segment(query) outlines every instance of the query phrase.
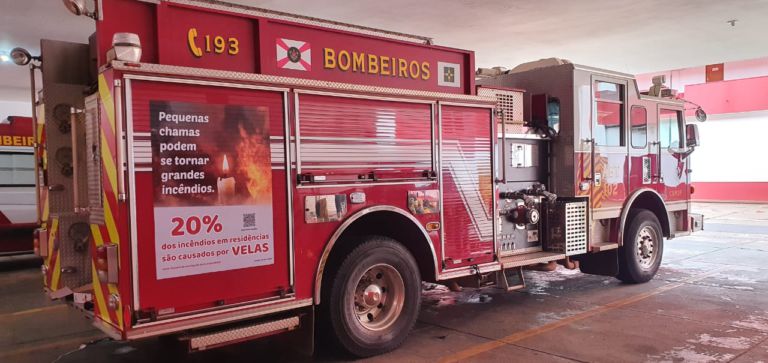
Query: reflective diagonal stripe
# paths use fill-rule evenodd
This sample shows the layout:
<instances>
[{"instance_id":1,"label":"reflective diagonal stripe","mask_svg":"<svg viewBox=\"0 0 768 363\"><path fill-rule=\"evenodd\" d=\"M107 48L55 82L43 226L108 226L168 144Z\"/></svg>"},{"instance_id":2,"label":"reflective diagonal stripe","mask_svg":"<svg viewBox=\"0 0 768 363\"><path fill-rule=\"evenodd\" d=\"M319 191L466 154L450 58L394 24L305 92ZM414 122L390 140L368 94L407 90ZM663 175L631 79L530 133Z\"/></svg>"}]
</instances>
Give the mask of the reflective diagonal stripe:
<instances>
[{"instance_id":1,"label":"reflective diagonal stripe","mask_svg":"<svg viewBox=\"0 0 768 363\"><path fill-rule=\"evenodd\" d=\"M57 240L59 222L59 218L52 219L49 233L49 254L48 275L49 273L48 288L52 291L59 289L59 284L61 271L60 264L60 255Z\"/></svg>"},{"instance_id":2,"label":"reflective diagonal stripe","mask_svg":"<svg viewBox=\"0 0 768 363\"><path fill-rule=\"evenodd\" d=\"M102 128L101 136L101 140L102 148L101 146L102 162L102 168L106 175L113 194L116 194L112 197L116 197L117 187L117 183L116 168L115 163L113 157L113 150L109 147L108 138L103 129ZM115 135L110 135L113 137Z\"/></svg>"},{"instance_id":3,"label":"reflective diagonal stripe","mask_svg":"<svg viewBox=\"0 0 768 363\"><path fill-rule=\"evenodd\" d=\"M91 225L95 246L99 247L106 243L119 244L120 238L115 217L118 213L117 186L117 167L115 162L116 148L118 148L115 131L116 121L114 103L110 82L105 75L101 74L98 81L99 95L107 122L102 122L100 133L102 178L101 182L103 186L102 203L104 214L104 225ZM97 315L104 321L121 329L123 325L122 304L118 305L117 311L110 310L107 305L108 295L113 294L120 296L116 284L107 284L100 281L94 267L93 276L94 293L97 306Z\"/></svg>"},{"instance_id":4,"label":"reflective diagonal stripe","mask_svg":"<svg viewBox=\"0 0 768 363\"><path fill-rule=\"evenodd\" d=\"M107 116L109 122L112 127L114 131L115 123L114 104L112 96L109 85L107 84L106 77L102 74L99 75L98 84L100 98L104 106Z\"/></svg>"},{"instance_id":5,"label":"reflective diagonal stripe","mask_svg":"<svg viewBox=\"0 0 768 363\"><path fill-rule=\"evenodd\" d=\"M119 242L119 237L114 217L112 211L111 203L108 202L106 193L103 198L104 217L107 230L108 234L107 235L109 239L108 242L118 244Z\"/></svg>"},{"instance_id":6,"label":"reflective diagonal stripe","mask_svg":"<svg viewBox=\"0 0 768 363\"><path fill-rule=\"evenodd\" d=\"M94 297L97 307L98 316L100 316L104 320L111 323L110 315L107 308L104 294L102 288L101 284L98 280L97 272L94 264L92 264L92 274L94 277L93 287L94 291Z\"/></svg>"}]
</instances>

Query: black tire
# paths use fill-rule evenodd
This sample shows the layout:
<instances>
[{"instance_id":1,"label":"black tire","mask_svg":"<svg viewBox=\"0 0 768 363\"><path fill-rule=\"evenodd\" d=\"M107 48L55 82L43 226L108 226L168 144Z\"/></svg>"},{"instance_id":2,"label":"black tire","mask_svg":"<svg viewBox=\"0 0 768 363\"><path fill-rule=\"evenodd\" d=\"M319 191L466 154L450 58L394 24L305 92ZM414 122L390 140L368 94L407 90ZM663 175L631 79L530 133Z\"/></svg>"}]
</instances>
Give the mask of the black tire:
<instances>
[{"instance_id":1,"label":"black tire","mask_svg":"<svg viewBox=\"0 0 768 363\"><path fill-rule=\"evenodd\" d=\"M361 238L362 243L344 258L331 282L323 285L324 295L324 312L325 326L332 328L337 345L348 353L357 357L367 357L384 353L395 349L401 345L415 324L419 312L421 295L421 280L419 270L415 260L406 248L391 238L379 236L369 236ZM398 274L403 285L398 284ZM363 294L358 293L365 287ZM402 295L402 300L396 297Z\"/></svg>"},{"instance_id":2,"label":"black tire","mask_svg":"<svg viewBox=\"0 0 768 363\"><path fill-rule=\"evenodd\" d=\"M648 210L642 209L630 211L628 227L624 231L623 245L619 250L619 270L618 279L627 283L643 283L652 279L657 272L662 260L664 240L660 224L655 214Z\"/></svg>"}]
</instances>

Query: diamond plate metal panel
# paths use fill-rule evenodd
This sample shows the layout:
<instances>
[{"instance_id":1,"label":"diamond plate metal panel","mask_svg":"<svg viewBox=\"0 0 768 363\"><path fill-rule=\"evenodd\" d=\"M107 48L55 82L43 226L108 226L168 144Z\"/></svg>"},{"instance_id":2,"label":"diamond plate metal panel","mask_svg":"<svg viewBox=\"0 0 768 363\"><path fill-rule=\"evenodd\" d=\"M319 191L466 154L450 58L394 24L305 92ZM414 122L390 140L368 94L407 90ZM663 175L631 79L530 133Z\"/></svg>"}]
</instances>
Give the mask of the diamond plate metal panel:
<instances>
[{"instance_id":1,"label":"diamond plate metal panel","mask_svg":"<svg viewBox=\"0 0 768 363\"><path fill-rule=\"evenodd\" d=\"M89 212L90 223L97 224L103 224L105 220L104 218L102 185L101 142L100 106L98 94L94 94L85 98L85 158L87 193L87 204Z\"/></svg>"},{"instance_id":2,"label":"diamond plate metal panel","mask_svg":"<svg viewBox=\"0 0 768 363\"><path fill-rule=\"evenodd\" d=\"M194 336L189 341L190 350L200 350L225 344L229 342L243 341L263 335L284 330L293 329L299 326L299 317L292 317L284 319L222 331L210 334Z\"/></svg>"},{"instance_id":3,"label":"diamond plate metal panel","mask_svg":"<svg viewBox=\"0 0 768 363\"><path fill-rule=\"evenodd\" d=\"M61 270L60 287L68 287L72 289L91 283L92 281L91 273L92 273L89 247L91 235L86 215L76 215L72 213L68 213L59 215L59 234L60 266ZM72 236L77 234L73 229L78 229L82 234L76 237L82 237L82 239L73 239ZM73 227L76 223L78 226Z\"/></svg>"}]
</instances>

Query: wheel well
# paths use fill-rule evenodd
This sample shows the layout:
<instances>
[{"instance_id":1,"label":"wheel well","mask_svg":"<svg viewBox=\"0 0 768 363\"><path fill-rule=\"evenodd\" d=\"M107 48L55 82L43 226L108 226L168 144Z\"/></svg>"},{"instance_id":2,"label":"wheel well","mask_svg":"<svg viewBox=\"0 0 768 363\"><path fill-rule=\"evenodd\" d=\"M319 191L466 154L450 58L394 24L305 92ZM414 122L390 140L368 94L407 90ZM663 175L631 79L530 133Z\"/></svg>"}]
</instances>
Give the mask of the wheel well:
<instances>
[{"instance_id":1,"label":"wheel well","mask_svg":"<svg viewBox=\"0 0 768 363\"><path fill-rule=\"evenodd\" d=\"M435 282L436 278L434 254L429 246L430 241L426 237L422 229L408 218L398 213L386 211L375 211L362 216L347 227L334 244L323 269L322 285L326 284L333 275L335 268L341 264L344 258L358 245L359 237L370 235L377 235L389 237L397 241L407 248L417 262L422 280Z\"/></svg>"},{"instance_id":2,"label":"wheel well","mask_svg":"<svg viewBox=\"0 0 768 363\"><path fill-rule=\"evenodd\" d=\"M655 214L660 223L664 237L669 237L671 233L670 229L669 218L667 214L666 206L659 196L651 192L646 191L637 196L630 207L629 213L627 215L627 219L624 223L624 229L630 222L630 218L633 210L642 209L648 210Z\"/></svg>"}]
</instances>

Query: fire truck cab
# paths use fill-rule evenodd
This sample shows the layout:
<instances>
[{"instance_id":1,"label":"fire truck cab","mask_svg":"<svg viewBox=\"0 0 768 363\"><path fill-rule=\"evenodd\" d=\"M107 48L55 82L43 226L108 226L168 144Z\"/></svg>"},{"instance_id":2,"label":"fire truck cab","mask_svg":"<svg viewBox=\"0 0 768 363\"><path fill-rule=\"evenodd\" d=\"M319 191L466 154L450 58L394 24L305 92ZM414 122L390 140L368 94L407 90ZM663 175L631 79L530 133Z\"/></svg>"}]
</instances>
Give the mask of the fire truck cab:
<instances>
[{"instance_id":1,"label":"fire truck cab","mask_svg":"<svg viewBox=\"0 0 768 363\"><path fill-rule=\"evenodd\" d=\"M360 357L393 350L405 340L419 313L422 281L516 289L524 287L523 266L552 269L559 264L632 282L649 281L660 265L664 239L690 232L688 156L697 143L695 128L685 127L683 102L639 94L632 76L565 63L531 64L510 72L475 72L473 52L436 46L427 38L220 2L187 0L97 2L97 9L86 9L83 1L67 0L69 9L95 19L96 31L87 44L42 40L43 57L19 56L35 70L42 60L43 90L35 100L38 122L45 124L46 157L69 153L68 168L50 163L39 185L48 210L36 246L45 259L44 282L50 298L64 299L93 319L96 326L115 339L129 340L173 334L195 351L280 333L312 334L316 319L323 334L331 334L343 349Z\"/></svg>"},{"instance_id":2,"label":"fire truck cab","mask_svg":"<svg viewBox=\"0 0 768 363\"><path fill-rule=\"evenodd\" d=\"M685 125L685 101L641 94L632 75L572 64L568 61L552 58L524 64L506 72L480 71L480 93L494 93L499 100L504 127L499 140L504 169L496 171L501 177L500 194L531 188L530 182L539 183L557 196L558 201L583 201L586 208L579 211L588 223L588 229L578 231L584 239L582 244L574 243L566 254L580 262L582 271L619 276L624 281L641 282L651 279L660 261L653 256L662 254L661 238L671 238L689 233L694 222L689 214L691 189L688 157L698 143L696 125ZM513 251L533 247L522 232L501 234L502 247ZM557 224L545 226L544 249L551 251L557 243ZM648 220L659 226L658 231L640 227L642 238L629 233L634 221L644 225ZM524 112L515 112L515 104L504 100L517 95L516 89L524 90ZM639 258L644 269L634 270L631 258ZM520 199L507 204L522 211ZM627 246L633 246L639 255L621 255L630 250ZM566 207L575 218L577 208ZM521 181L521 175L535 176ZM605 252L591 255L585 252ZM652 239L659 242L643 243ZM513 238L508 244L502 241Z\"/></svg>"}]
</instances>

